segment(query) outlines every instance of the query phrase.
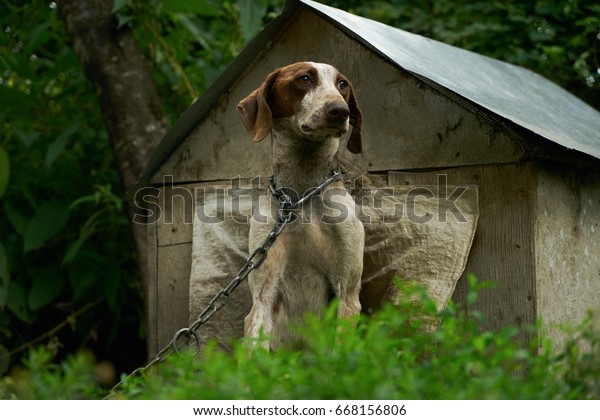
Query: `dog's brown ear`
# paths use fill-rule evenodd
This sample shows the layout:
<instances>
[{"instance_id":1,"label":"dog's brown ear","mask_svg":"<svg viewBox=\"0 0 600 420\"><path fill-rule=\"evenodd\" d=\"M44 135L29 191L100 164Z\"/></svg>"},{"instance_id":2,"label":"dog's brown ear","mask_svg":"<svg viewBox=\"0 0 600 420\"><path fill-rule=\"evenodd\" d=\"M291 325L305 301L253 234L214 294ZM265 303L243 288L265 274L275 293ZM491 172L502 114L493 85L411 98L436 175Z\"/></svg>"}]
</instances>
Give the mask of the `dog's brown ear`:
<instances>
[{"instance_id":1,"label":"dog's brown ear","mask_svg":"<svg viewBox=\"0 0 600 420\"><path fill-rule=\"evenodd\" d=\"M245 127L250 134L252 135L254 142L258 142L265 138L271 130L272 124L272 113L268 101L268 97L278 73L277 71L270 74L260 87L254 91L238 103L237 109L240 114Z\"/></svg>"},{"instance_id":2,"label":"dog's brown ear","mask_svg":"<svg viewBox=\"0 0 600 420\"><path fill-rule=\"evenodd\" d=\"M361 132L362 128L362 114L359 108L355 92L351 84L350 85L350 94L349 101L348 105L350 110L350 125L352 126L352 130L347 144L347 148L351 153L358 154L362 152L362 136Z\"/></svg>"}]
</instances>

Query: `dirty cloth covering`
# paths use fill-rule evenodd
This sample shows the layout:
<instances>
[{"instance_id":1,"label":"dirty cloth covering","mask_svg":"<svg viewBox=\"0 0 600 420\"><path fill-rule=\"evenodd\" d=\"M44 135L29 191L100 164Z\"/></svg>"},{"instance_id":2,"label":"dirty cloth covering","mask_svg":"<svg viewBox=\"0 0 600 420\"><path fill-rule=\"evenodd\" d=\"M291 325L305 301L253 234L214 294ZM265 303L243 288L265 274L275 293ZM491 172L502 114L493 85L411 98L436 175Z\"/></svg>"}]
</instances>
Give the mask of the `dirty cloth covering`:
<instances>
[{"instance_id":1,"label":"dirty cloth covering","mask_svg":"<svg viewBox=\"0 0 600 420\"><path fill-rule=\"evenodd\" d=\"M363 222L366 237L361 298L364 313L375 309L385 300L393 301L399 296L393 278L413 280L425 285L430 296L437 302L439 311L445 308L465 267L475 232L478 218L478 193L476 185L390 185L362 187L355 197L358 214ZM196 214L193 227L192 261L189 300L190 322L194 321L215 294L233 279L248 257L248 234L253 205L257 208L257 200L271 200L267 188L259 188L255 179L252 186L250 182L206 183L196 191ZM198 331L202 343L216 337L223 348L228 348L230 339L243 336L244 319L251 307L251 298L247 282L243 282L234 292L225 307Z\"/></svg>"}]
</instances>

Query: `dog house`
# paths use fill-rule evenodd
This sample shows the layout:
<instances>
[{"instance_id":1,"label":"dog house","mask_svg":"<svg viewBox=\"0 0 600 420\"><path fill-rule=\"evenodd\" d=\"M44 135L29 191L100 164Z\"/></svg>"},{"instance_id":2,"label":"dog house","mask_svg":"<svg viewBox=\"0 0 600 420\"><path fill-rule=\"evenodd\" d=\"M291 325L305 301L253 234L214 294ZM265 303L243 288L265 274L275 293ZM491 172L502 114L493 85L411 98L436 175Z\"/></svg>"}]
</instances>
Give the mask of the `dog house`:
<instances>
[{"instance_id":1,"label":"dog house","mask_svg":"<svg viewBox=\"0 0 600 420\"><path fill-rule=\"evenodd\" d=\"M348 76L356 89L363 116L363 152L358 156L341 153L340 159L369 181L369 202L364 205L366 241L363 309L374 310L382 299L394 299L393 276L421 280L443 308L449 298L463 303L468 291L467 272L497 285L481 294L477 305L488 328L533 324L540 316L547 325L579 321L589 309L600 310L600 113L551 82L530 71L310 1L288 0L281 15L251 42L202 97L191 106L161 142L141 178L137 198L151 213L154 221L148 225L150 279L147 285L148 345L151 355L168 342L177 330L188 325L212 296L236 274L248 254L244 220L270 172L270 142L252 143L236 111L236 105L274 69L298 61L328 62ZM202 339L242 336L243 320L251 305L247 285L241 284L224 309L199 331ZM560 332L548 330L552 338L560 341ZM244 193L237 202L235 191Z\"/></svg>"}]
</instances>

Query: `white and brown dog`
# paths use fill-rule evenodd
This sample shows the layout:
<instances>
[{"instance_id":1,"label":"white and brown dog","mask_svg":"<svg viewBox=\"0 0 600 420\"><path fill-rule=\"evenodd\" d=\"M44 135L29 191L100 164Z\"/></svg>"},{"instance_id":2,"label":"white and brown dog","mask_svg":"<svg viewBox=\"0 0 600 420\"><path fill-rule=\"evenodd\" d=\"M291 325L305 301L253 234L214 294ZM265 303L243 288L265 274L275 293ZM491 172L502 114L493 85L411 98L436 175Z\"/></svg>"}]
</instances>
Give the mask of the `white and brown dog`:
<instances>
[{"instance_id":1,"label":"white and brown dog","mask_svg":"<svg viewBox=\"0 0 600 420\"><path fill-rule=\"evenodd\" d=\"M299 217L285 228L270 249L264 262L249 275L249 282L253 303L251 311L245 319L245 337L258 338L261 332L270 338L264 345L272 349L297 340L297 335L289 327L301 323L306 312L322 315L332 296L339 300L338 317L350 318L357 316L361 309L359 296L363 263L364 229L355 212L355 203L341 181L330 184L319 196L313 197L296 212ZM353 88L348 79L332 66L320 63L300 62L278 69L269 75L261 86L237 105L246 129L257 143L272 133L272 150L273 172L277 187L284 187L293 200L300 198L309 190L319 185L338 167L337 156L341 137L352 127L347 147L352 153L360 153L362 149L361 133L362 117ZM263 242L275 224L278 216L277 201L261 203L261 214L268 215L268 223L260 223L252 217L249 240L249 249L254 251Z\"/></svg>"}]
</instances>

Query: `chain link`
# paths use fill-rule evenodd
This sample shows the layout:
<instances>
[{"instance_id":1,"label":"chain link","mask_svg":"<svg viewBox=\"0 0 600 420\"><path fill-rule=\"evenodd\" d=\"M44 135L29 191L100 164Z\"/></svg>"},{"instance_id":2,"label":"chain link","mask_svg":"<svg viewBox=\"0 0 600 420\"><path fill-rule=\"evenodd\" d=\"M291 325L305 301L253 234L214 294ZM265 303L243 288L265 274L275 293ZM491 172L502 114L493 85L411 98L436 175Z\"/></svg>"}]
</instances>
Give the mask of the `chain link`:
<instances>
[{"instance_id":1,"label":"chain link","mask_svg":"<svg viewBox=\"0 0 600 420\"><path fill-rule=\"evenodd\" d=\"M293 210L298 209L301 205L322 192L327 186L341 178L339 171L334 170L332 174L321 184L307 193L295 202L285 192L285 188L276 188L274 176L270 176L270 191L277 200L279 205L278 212L279 219L263 243L252 252L241 269L225 288L220 290L211 300L207 306L190 326L177 331L170 342L156 354L154 358L146 365L138 368L128 375L126 380L132 377L143 375L145 371L154 365L161 363L172 353L179 353L184 346L189 346L190 342L194 341L195 354L199 353L201 346L201 342L196 330L206 323L227 304L228 299L233 292L249 275L252 271L260 266L266 258L270 247L281 233L287 224L295 218ZM112 388L109 396L123 384L122 380Z\"/></svg>"}]
</instances>

